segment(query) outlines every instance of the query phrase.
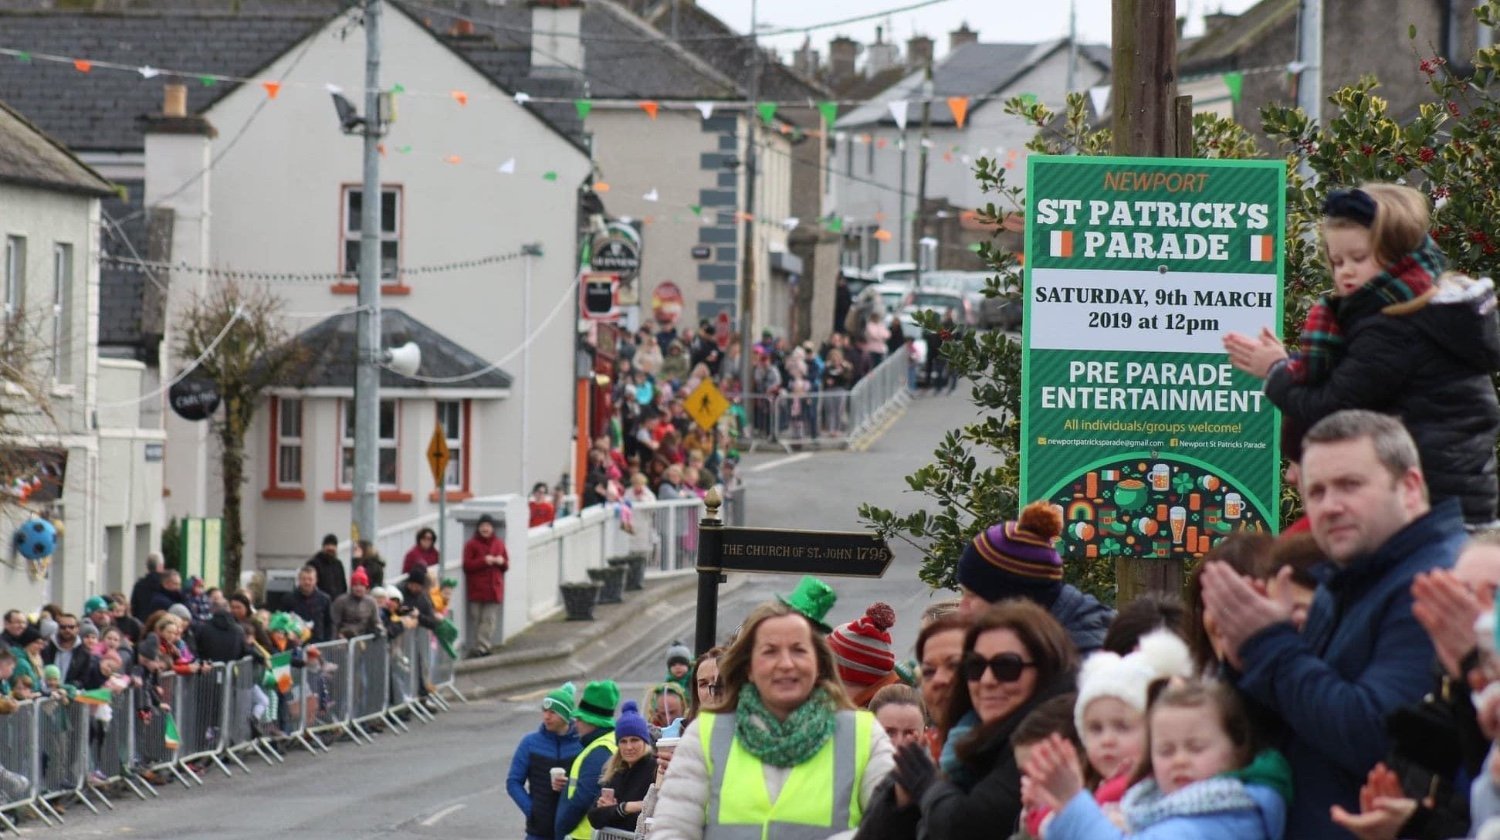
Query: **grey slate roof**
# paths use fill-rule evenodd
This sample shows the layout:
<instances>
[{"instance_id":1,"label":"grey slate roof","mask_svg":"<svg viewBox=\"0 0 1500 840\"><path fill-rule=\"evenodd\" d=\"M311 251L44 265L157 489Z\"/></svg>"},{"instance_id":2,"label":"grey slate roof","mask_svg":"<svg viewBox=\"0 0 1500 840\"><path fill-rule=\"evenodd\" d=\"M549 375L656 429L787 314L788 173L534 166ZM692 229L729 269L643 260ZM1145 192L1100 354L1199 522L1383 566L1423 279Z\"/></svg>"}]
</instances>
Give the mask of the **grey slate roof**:
<instances>
[{"instance_id":1,"label":"grey slate roof","mask_svg":"<svg viewBox=\"0 0 1500 840\"><path fill-rule=\"evenodd\" d=\"M584 65L570 73L563 69L532 73L530 66L531 11L524 2L494 6L483 0L428 0L419 11L435 30L444 31L453 20L472 21L479 35L446 39L478 65L507 73L508 83L535 96L547 82L572 82L575 91L562 95L602 98L644 98L670 100L716 100L742 98L738 85L612 0L591 0L585 5L581 23L584 46Z\"/></svg>"},{"instance_id":2,"label":"grey slate roof","mask_svg":"<svg viewBox=\"0 0 1500 840\"><path fill-rule=\"evenodd\" d=\"M310 355L300 375L300 386L304 388L326 387L353 388L357 355L356 328L358 314L351 312L327 318L294 337L293 341L307 348ZM489 363L432 328L408 315L400 309L384 308L381 312L382 339L384 348L396 347L412 340L422 349L422 359L417 375L428 377L450 377L466 374L487 367ZM471 389L509 389L513 380L511 376L498 368L493 368L476 377L455 383L448 387ZM380 374L380 388L416 388L443 387L429 385L382 368Z\"/></svg>"},{"instance_id":3,"label":"grey slate roof","mask_svg":"<svg viewBox=\"0 0 1500 840\"><path fill-rule=\"evenodd\" d=\"M1299 0L1263 0L1242 13L1213 28L1181 49L1178 56L1180 72L1204 73L1230 70L1240 66L1242 51L1258 42L1265 33L1298 13Z\"/></svg>"},{"instance_id":4,"label":"grey slate roof","mask_svg":"<svg viewBox=\"0 0 1500 840\"><path fill-rule=\"evenodd\" d=\"M933 66L933 87L935 99L940 102L950 96L985 97L1004 90L1032 67L1059 49L1067 50L1067 39L1032 44L990 43L977 42L966 44L951 52ZM900 100L918 101L925 74L916 70L885 90L870 96L868 101L839 119L835 126L841 129L881 124L894 124L887 103ZM1110 63L1109 47L1079 44L1079 62L1091 62L1107 69ZM948 108L934 106L930 112L933 125L952 125L954 121ZM997 100L981 99L970 104L970 113Z\"/></svg>"},{"instance_id":5,"label":"grey slate roof","mask_svg":"<svg viewBox=\"0 0 1500 840\"><path fill-rule=\"evenodd\" d=\"M691 0L667 0L649 13L648 21L669 37L679 38L682 45L742 87L748 80L748 71L753 55L750 39L738 33L706 9ZM763 57L760 67L759 92L761 98L788 101L806 100L817 101L829 99L831 92L820 83L807 79L772 57Z\"/></svg>"},{"instance_id":6,"label":"grey slate roof","mask_svg":"<svg viewBox=\"0 0 1500 840\"><path fill-rule=\"evenodd\" d=\"M237 14L175 11L114 13L47 12L0 12L0 28L7 46L24 45L33 52L182 70L212 70L230 75L252 76L329 20L329 14ZM161 82L126 73L97 71L85 74L64 63L6 59L0 62L0 97L8 100L38 125L74 151L140 150L144 144L140 116L161 111ZM189 111L200 112L237 87L223 82L210 87L194 84L188 86Z\"/></svg>"},{"instance_id":7,"label":"grey slate roof","mask_svg":"<svg viewBox=\"0 0 1500 840\"><path fill-rule=\"evenodd\" d=\"M0 101L0 181L61 191L100 198L113 194L110 183L76 158L64 147L48 136L5 102Z\"/></svg>"}]
</instances>

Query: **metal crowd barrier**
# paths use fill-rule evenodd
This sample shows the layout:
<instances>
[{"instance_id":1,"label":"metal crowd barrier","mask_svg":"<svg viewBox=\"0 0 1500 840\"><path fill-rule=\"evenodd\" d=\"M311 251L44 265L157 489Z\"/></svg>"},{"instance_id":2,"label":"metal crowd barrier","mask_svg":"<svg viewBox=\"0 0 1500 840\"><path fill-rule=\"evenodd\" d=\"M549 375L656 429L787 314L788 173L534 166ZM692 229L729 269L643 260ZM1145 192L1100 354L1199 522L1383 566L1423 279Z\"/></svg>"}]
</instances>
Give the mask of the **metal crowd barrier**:
<instances>
[{"instance_id":1,"label":"metal crowd barrier","mask_svg":"<svg viewBox=\"0 0 1500 840\"><path fill-rule=\"evenodd\" d=\"M777 445L789 452L795 448L818 447L843 447L890 416L891 412L909 402L911 396L907 357L903 352L888 356L848 390L813 391L794 395L784 390L775 395L751 394L746 404L751 417L752 450L761 442Z\"/></svg>"},{"instance_id":2,"label":"metal crowd barrier","mask_svg":"<svg viewBox=\"0 0 1500 840\"><path fill-rule=\"evenodd\" d=\"M283 752L299 743L315 755L330 750L319 735L344 734L357 743L369 743L380 728L394 733L407 730L403 716L427 722L448 705L438 694L443 688L464 699L454 686L454 662L439 648L431 631L415 627L391 641L374 635L307 646L307 666L294 669L291 691L265 687L266 666L256 658L209 664L192 674L160 673L155 681L111 692L109 699L48 697L21 702L13 713L0 714L0 829L18 830L16 818L24 813L49 826L62 824L61 805L74 800L98 814L97 802L113 809L107 790L130 792L142 800L159 796L153 786L175 779L188 788L204 783L199 772L213 765L232 778L231 764L249 774L243 755L257 755L271 767L284 761Z\"/></svg>"}]
</instances>

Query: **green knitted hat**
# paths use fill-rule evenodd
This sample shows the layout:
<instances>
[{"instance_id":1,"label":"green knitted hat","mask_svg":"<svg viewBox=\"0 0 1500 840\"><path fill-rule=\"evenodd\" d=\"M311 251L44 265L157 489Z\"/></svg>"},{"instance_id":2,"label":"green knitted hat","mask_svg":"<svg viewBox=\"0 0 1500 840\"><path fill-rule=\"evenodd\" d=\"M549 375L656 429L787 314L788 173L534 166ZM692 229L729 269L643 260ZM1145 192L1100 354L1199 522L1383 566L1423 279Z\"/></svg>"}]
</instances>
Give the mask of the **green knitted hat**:
<instances>
[{"instance_id":1,"label":"green knitted hat","mask_svg":"<svg viewBox=\"0 0 1500 840\"><path fill-rule=\"evenodd\" d=\"M268 630L273 631L280 631L299 639L301 631L300 621L295 615L285 612L278 612L273 614L268 623Z\"/></svg>"},{"instance_id":2,"label":"green knitted hat","mask_svg":"<svg viewBox=\"0 0 1500 840\"><path fill-rule=\"evenodd\" d=\"M85 603L83 611L85 616L99 610L109 611L109 601L101 595L96 595L89 598Z\"/></svg>"},{"instance_id":3,"label":"green knitted hat","mask_svg":"<svg viewBox=\"0 0 1500 840\"><path fill-rule=\"evenodd\" d=\"M546 695L542 702L542 710L552 711L567 721L571 721L575 713L575 687L569 681Z\"/></svg>"},{"instance_id":4,"label":"green knitted hat","mask_svg":"<svg viewBox=\"0 0 1500 840\"><path fill-rule=\"evenodd\" d=\"M620 698L620 692L617 684L611 680L588 682L578 702L575 714L576 719L604 729L614 729L614 714Z\"/></svg>"}]
</instances>

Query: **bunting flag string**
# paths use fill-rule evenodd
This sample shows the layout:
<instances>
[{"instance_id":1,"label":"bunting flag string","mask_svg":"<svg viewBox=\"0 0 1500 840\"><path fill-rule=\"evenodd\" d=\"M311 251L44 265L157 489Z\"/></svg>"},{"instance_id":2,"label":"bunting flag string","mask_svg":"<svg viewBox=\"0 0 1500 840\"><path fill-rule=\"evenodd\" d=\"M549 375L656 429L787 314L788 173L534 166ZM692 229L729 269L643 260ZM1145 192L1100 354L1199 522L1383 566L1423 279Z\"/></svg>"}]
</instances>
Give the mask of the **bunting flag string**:
<instances>
[{"instance_id":1,"label":"bunting flag string","mask_svg":"<svg viewBox=\"0 0 1500 840\"><path fill-rule=\"evenodd\" d=\"M59 63L71 66L79 73L95 74L101 71L128 72L146 80L164 77L198 82L204 88L221 84L257 84L266 87L268 98L275 98L284 89L303 89L336 93L342 90L333 83L275 80L197 69L174 69L157 67L151 64L131 64L79 56L66 56L0 46L0 56L9 56L21 63ZM518 104L573 104L581 118L586 118L596 103L626 104L620 100L534 96L522 91L511 92L499 91L489 95L473 96L462 90L408 90L402 83L393 83L388 92L419 97L450 98L464 106L472 98L487 100L510 100ZM1242 95L1244 79L1248 76L1266 74L1298 74L1307 67L1303 62L1294 61L1227 72L1182 76L1179 83L1209 78L1219 78L1237 103ZM961 130L966 123L968 112L975 103L1007 99L1018 95L1028 107L1040 101L1034 93L1002 93L945 98L956 123ZM716 109L743 107L743 103L735 101L658 104L658 108L670 110L695 108L708 120ZM770 123L779 109L808 107L806 100L759 101L754 106L765 122ZM815 105L825 121L832 125L841 107L857 107L869 104L869 100L823 100ZM896 111L908 110L911 100L886 103L898 125L905 121ZM1095 103L1100 101L1097 87L1086 91ZM644 108L644 103L632 99L629 104ZM273 83L276 94L271 93Z\"/></svg>"},{"instance_id":2,"label":"bunting flag string","mask_svg":"<svg viewBox=\"0 0 1500 840\"><path fill-rule=\"evenodd\" d=\"M286 272L255 270L244 270L214 266L198 266L180 262L156 261L105 253L98 255L99 262L127 271L141 273L170 271L216 277L271 282L348 282L357 275L341 272ZM429 265L398 267L394 276L401 277L443 274L514 261L525 257L524 252L491 255L472 259Z\"/></svg>"}]
</instances>

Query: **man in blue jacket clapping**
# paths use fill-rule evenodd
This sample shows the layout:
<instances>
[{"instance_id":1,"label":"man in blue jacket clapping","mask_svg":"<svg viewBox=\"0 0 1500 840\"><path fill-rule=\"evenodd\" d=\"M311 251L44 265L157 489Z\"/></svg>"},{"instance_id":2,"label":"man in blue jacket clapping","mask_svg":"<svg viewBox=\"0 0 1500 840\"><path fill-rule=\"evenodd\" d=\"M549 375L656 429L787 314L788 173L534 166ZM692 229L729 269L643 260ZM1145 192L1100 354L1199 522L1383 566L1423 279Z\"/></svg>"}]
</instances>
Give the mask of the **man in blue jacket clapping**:
<instances>
[{"instance_id":1,"label":"man in blue jacket clapping","mask_svg":"<svg viewBox=\"0 0 1500 840\"><path fill-rule=\"evenodd\" d=\"M1357 812L1360 787L1370 769L1388 753L1385 717L1399 707L1418 701L1429 686L1435 655L1429 637L1412 614L1411 584L1416 574L1452 565L1466 537L1457 500L1430 505L1414 441L1396 418L1372 412L1348 410L1325 417L1306 434L1301 465L1301 489L1313 535L1329 560L1301 635L1290 624L1290 603L1270 598L1222 563L1209 563L1202 578L1206 614L1217 623L1237 687L1284 723L1280 746L1292 766L1297 791L1288 811L1286 837L1351 837L1330 819L1332 804Z\"/></svg>"}]
</instances>

